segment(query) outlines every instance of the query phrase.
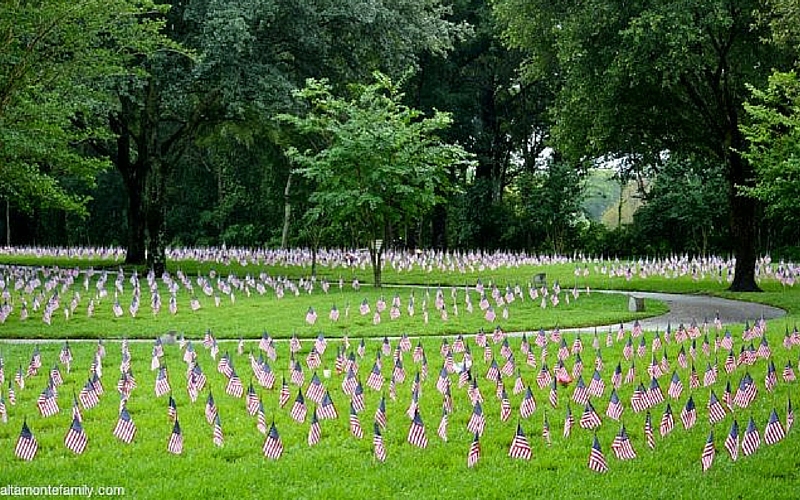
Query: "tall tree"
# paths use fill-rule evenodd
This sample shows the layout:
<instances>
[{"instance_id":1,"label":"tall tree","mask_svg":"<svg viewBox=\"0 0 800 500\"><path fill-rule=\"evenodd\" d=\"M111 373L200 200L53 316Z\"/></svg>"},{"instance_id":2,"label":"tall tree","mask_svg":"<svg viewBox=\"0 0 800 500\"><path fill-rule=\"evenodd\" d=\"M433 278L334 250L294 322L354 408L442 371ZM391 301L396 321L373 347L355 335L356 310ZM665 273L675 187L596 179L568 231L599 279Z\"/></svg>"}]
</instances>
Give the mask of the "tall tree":
<instances>
[{"instance_id":1,"label":"tall tree","mask_svg":"<svg viewBox=\"0 0 800 500\"><path fill-rule=\"evenodd\" d=\"M110 135L103 117L113 102L108 91L108 79L124 73L135 55L150 53L165 42L158 32L162 24L155 22L140 23L141 18L160 7L151 2L127 0L9 0L0 4L0 181L0 197L20 210L28 211L36 207L53 208L85 214L87 197L69 188L68 184L91 185L97 173L108 166L107 158L88 154L84 146L88 140Z\"/></svg>"},{"instance_id":2,"label":"tall tree","mask_svg":"<svg viewBox=\"0 0 800 500\"><path fill-rule=\"evenodd\" d=\"M552 133L560 150L573 159L583 161L614 158L635 158L638 163L657 167L665 156L689 159L693 154L724 165L730 209L729 222L736 265L731 291L755 291L756 227L756 203L738 193L738 186L750 184L753 174L752 164L741 155L748 145L738 127L745 118L742 106L748 94L745 83L764 83L771 68L785 63L781 52L764 41L764 30L755 25L754 13L760 4L752 0L708 0L623 2L619 0L594 0L577 5L566 1L494 0L495 12L505 25L505 41L527 52L527 68L529 78L549 78L561 82L553 112L556 126Z\"/></svg>"},{"instance_id":3,"label":"tall tree","mask_svg":"<svg viewBox=\"0 0 800 500\"><path fill-rule=\"evenodd\" d=\"M390 245L393 238L393 230L401 224L419 218L432 208L446 179L446 167L469 163L470 155L460 146L443 142L437 135L451 124L449 114L438 112L427 118L417 110L401 104L403 97L398 88L388 77L376 73L376 81L368 85L353 85L351 98L336 97L327 82L310 79L305 88L294 94L308 103L308 113L301 115L282 114L280 120L291 125L315 147L303 149L289 148L286 155L297 165L296 172L313 183L314 189L310 199L313 214L325 214L334 226L348 229L358 244L367 245L370 251L375 286L381 287L383 241Z\"/></svg>"}]
</instances>

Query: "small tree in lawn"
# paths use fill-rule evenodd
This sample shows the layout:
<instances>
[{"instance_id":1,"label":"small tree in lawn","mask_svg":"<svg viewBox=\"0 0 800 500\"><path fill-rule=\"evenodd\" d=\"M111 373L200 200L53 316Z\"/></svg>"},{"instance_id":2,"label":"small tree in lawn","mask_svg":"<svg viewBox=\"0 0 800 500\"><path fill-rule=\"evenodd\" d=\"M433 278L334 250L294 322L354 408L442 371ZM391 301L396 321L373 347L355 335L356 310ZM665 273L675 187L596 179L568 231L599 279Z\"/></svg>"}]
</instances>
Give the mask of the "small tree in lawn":
<instances>
[{"instance_id":1,"label":"small tree in lawn","mask_svg":"<svg viewBox=\"0 0 800 500\"><path fill-rule=\"evenodd\" d=\"M381 287L382 252L385 245L375 244L379 240L390 240L392 228L419 219L429 211L446 189L447 167L468 165L472 157L459 145L444 143L436 134L452 124L449 114L437 111L431 117L402 104L403 95L396 84L383 74L376 73L374 82L368 85L352 85L350 97L335 96L326 80L308 79L305 87L293 94L307 105L307 112L295 115L281 114L278 120L291 126L307 145L302 150L297 147L287 147L286 153L296 166L293 171L311 182L313 191L310 197L311 210L323 209L334 228L352 233L355 243L369 247L375 287Z\"/></svg>"}]
</instances>

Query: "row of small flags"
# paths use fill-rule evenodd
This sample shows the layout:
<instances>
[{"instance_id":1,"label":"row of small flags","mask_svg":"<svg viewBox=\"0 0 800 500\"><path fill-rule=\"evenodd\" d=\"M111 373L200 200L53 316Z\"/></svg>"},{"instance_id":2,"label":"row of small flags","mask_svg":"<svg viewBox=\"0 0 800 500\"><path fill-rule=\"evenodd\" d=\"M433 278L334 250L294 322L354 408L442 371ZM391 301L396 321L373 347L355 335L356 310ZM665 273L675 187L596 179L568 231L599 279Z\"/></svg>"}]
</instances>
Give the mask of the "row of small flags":
<instances>
[{"instance_id":1,"label":"row of small flags","mask_svg":"<svg viewBox=\"0 0 800 500\"><path fill-rule=\"evenodd\" d=\"M102 384L99 384L99 379L98 372L101 366L98 359L101 358L100 351L104 351L102 344L98 344L98 353L93 364L94 380L90 380L81 392L81 403L86 407L91 407L94 400L90 398L93 391L95 394L102 393ZM129 396L131 388L135 388L135 382L130 371L130 354L127 348L127 342L123 341L122 360L121 366L122 376L118 385L118 389L125 397ZM60 379L60 376L54 377L51 371L50 383L40 397L37 403L43 415L45 416L54 414L58 412L58 408L55 402L55 388L56 384L53 379ZM126 409L122 405L120 412L120 422L118 425L120 439L132 439L132 435L127 430L132 423ZM237 397L241 397L243 390L240 379L237 384L233 383L238 379L230 366L230 373L226 373L229 377L229 382L225 391ZM159 366L159 377L157 377L156 386L156 392L162 395L167 392L168 382L166 379L166 375L165 368ZM35 375L41 366L41 358L38 352L38 348L36 348L32 357L31 363L28 370L28 376ZM596 420L600 420L590 403L587 400L587 406L584 412L584 419L582 416L582 423L585 419L590 424L585 427L591 428L594 420L591 415L595 415ZM692 398L690 396L686 407L682 413L682 421L684 421L684 425L688 428L687 422L689 417L684 418L684 415L695 415ZM71 353L67 344L66 343L60 354L60 361L67 365L67 370L72 359ZM184 360L189 364L194 363L197 354L192 354L191 344L189 343L182 346L186 348L184 355ZM324 352L326 342L319 337L311 351L319 349L319 351ZM503 339L503 349L501 349L501 353L508 348L507 339L505 339L496 331L493 337L496 342L499 342L502 337ZM281 395L281 406L285 405L289 397L288 390L284 391L282 387ZM464 347L460 341L460 335L452 347L453 351L457 350L461 351ZM159 354L163 355L163 348L159 349L158 350L159 344L157 341L157 344L154 348L154 361L158 356L155 354ZM714 415L712 403L716 398L712 392L712 400L709 404L710 414L710 419ZM352 370L349 370L344 382L356 380L352 374ZM211 346L215 346L215 340L206 338L204 341L204 345ZM406 350L410 350L410 344L407 337L401 338L401 344L407 344ZM17 382L20 384L24 384L24 378L20 369ZM203 379L202 383L197 382L196 392L202 389L205 381L203 375ZM474 414L480 414L479 403L475 405ZM668 404L664 419L666 419L668 414L671 418L671 412ZM195 364L193 368L189 372L194 375L199 367ZM478 344L484 343L486 339L480 340L480 335L475 339ZM298 385L303 385L303 380L294 380L292 381ZM296 401L296 406L302 397L302 392L298 392L298 401ZM443 347L442 352L448 351L450 348L445 349L446 339L443 343ZM294 341L292 344L292 351L295 352ZM418 412L414 417L415 422L418 418ZM384 341L384 345L388 345L388 341ZM283 387L287 387L284 379ZM446 420L443 416L443 420L446 426ZM268 347L272 343L267 341ZM476 434L480 434L480 431L476 430ZM673 373L673 380L674 382L675 373ZM360 387L360 382L359 382L356 387ZM495 375L499 382L499 376ZM612 392L612 400L615 393ZM748 400L752 400L752 396L748 398ZM351 411L351 414L355 414L355 411ZM167 387L163 386L166 381ZM117 430L115 428L115 435L117 434ZM91 385L91 389L86 389ZM126 424L126 422L131 422L131 424ZM348 392L343 385L346 393ZM53 371L57 373L57 369ZM221 368L220 372L224 372ZM189 384L190 388L193 384ZM11 392L9 395L11 400ZM745 407L741 403L740 406ZM724 417L724 409L722 413ZM472 418L470 426L472 426ZM363 345L363 338L362 340L362 347ZM561 339L562 343L563 345L563 339ZM772 371L774 373L774 366ZM739 395L737 393L737 400ZM412 432L414 429L412 425ZM293 415L295 412L293 409Z\"/></svg>"}]
</instances>

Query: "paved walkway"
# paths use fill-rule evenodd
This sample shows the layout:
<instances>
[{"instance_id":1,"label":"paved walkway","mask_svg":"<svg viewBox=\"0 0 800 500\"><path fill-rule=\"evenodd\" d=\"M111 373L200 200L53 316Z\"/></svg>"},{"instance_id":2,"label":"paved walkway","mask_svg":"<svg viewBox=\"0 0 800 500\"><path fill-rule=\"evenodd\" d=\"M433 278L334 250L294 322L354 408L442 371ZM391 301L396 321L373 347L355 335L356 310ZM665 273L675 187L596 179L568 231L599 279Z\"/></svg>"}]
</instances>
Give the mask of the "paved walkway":
<instances>
[{"instance_id":1,"label":"paved walkway","mask_svg":"<svg viewBox=\"0 0 800 500\"><path fill-rule=\"evenodd\" d=\"M705 320L712 324L717 313L723 325L737 323L753 322L762 317L767 320L779 318L786 315L786 311L779 308L761 304L701 295L648 292L613 291L592 290L601 293L619 293L644 298L646 312L648 302L654 300L664 302L670 309L668 313L639 321L645 331L664 331L670 324L673 329L682 323L688 326L694 319L701 327ZM633 322L622 323L627 331L632 327ZM619 324L603 326L606 328L611 327L618 328Z\"/></svg>"}]
</instances>

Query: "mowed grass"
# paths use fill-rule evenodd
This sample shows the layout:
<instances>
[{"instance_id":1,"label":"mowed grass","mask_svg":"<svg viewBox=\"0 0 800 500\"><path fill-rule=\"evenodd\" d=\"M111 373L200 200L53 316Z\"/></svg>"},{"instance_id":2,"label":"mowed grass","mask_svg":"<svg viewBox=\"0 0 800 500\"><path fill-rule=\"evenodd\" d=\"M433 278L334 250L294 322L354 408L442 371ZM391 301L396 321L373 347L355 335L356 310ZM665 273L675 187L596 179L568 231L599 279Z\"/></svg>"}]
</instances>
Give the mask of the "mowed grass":
<instances>
[{"instance_id":1,"label":"mowed grass","mask_svg":"<svg viewBox=\"0 0 800 500\"><path fill-rule=\"evenodd\" d=\"M276 462L262 457L263 436L256 430L256 420L245 412L245 401L224 394L226 380L196 335L193 344L218 406L226 438L224 448L215 448L204 415L205 391L193 405L186 394L183 357L177 345L165 345L165 357L185 439L183 456L171 456L166 449L172 425L167 416L167 397L156 398L153 393L155 374L149 370L152 341L130 343L137 385L127 406L139 430L132 445L124 445L111 435L117 419L118 397L114 389L119 372L120 342L107 342L103 381L106 391L98 407L83 412L89 445L85 455L75 456L62 443L69 424L72 394L84 384L96 343L72 342L74 370L59 391L60 415L40 418L34 402L46 383L47 372L57 361L61 342L39 343L44 367L17 392L17 406L9 406L9 422L0 426L0 484L33 485L50 484L124 486L129 497L146 498L168 495L176 497L381 498L628 498L634 493L644 498L795 498L799 482L798 429L792 429L784 440L770 447L764 444L763 429L774 406L785 423L787 401L800 402L799 382L783 383L780 372L788 360L797 373L799 348L786 349L781 345L784 330L773 324L767 334L779 382L774 394L764 390L767 363L763 358L750 367L741 366L729 377L722 367L727 352L713 353L707 359L698 340L694 363L701 381L707 362L719 365L718 383L708 388L689 390L689 369L680 369L675 361L679 347L674 342L655 352L658 361L664 351L684 383L683 395L675 402L666 395L671 372L658 381L675 415L675 429L663 439L657 431L665 403L652 408L656 450L648 450L643 433L644 414L631 411L630 398L635 384L623 384L618 392L625 408L622 418L638 457L625 462L615 459L609 445L621 425L605 416L614 368L620 362L625 375L631 363L622 358L623 341L606 348L604 333L600 338L605 393L591 400L604 423L596 432L611 471L599 475L586 467L594 432L579 427L583 406L570 403L576 422L569 439L562 436L565 411L575 385L560 389L557 409L548 404L548 389L539 389L535 380L541 366L540 350L530 338L538 366L527 366L520 351L521 338L508 339L524 383L532 388L538 408L528 420L518 417L522 394L513 395L514 376L503 378L513 410L511 419L501 423L494 382L487 380L483 350L467 339L474 358L473 372L485 401L486 429L481 439L481 457L475 469L467 469L466 459L473 434L465 429L472 410L465 388L458 388L456 375L450 375L454 405L446 443L436 435L443 399L434 386L444 359L439 354L442 339L422 338L430 373L421 386L420 411L430 444L426 450L413 447L406 442L410 421L405 412L409 405L412 379L420 369L407 352L403 356L407 379L397 386L397 401L387 398L388 427L384 433L388 456L384 464L376 462L372 450L372 420L381 395L365 386L366 408L359 416L366 437L357 440L348 431L348 399L341 389L342 375L323 380L335 403L340 418L322 421L322 441L313 448L306 443L309 423L295 423L288 414L298 388L292 385L290 403L279 409L277 388L289 362L288 342L277 342L277 360L270 365L279 375L275 390L256 389L262 395L268 423L274 420L286 450ZM758 399L748 408L734 411L742 433L752 415L762 436L761 448L753 455L731 462L722 446L732 421L731 414L713 428L717 454L710 472L701 472L700 455L711 428L706 407L711 389L720 397L729 378L734 391L746 370L758 386ZM39 454L27 464L14 457L13 448L25 418L39 442ZM30 344L1 344L7 380L21 364L25 370L34 347ZM236 342L220 342L222 352L228 350L246 387L252 375L246 351L257 352L257 342L247 341L244 355L236 355ZM520 421L534 451L530 462L508 458L508 447ZM593 335L582 334L584 379L588 385L594 368ZM360 380L364 383L382 342L367 339L366 357L358 360ZM684 431L679 414L691 393L697 406L697 426ZM635 359L638 382L650 383L645 369L651 358L653 333L646 333L647 353ZM321 367L332 369L339 340L330 339ZM312 343L305 341L297 358L303 364L307 389L311 373L303 363ZM545 416L551 426L552 444L548 447L541 436ZM735 337L734 353L740 353L742 326L729 325ZM548 343L548 366L555 366L558 344ZM382 374L388 379L393 365L390 356L384 358ZM501 346L490 342L494 357L502 367ZM574 355L564 362L571 372ZM351 337L352 352L360 339ZM566 336L569 347L575 336ZM688 356L690 342L683 344ZM388 381L381 394L388 394Z\"/></svg>"},{"instance_id":2,"label":"mowed grass","mask_svg":"<svg viewBox=\"0 0 800 500\"><path fill-rule=\"evenodd\" d=\"M81 284L75 284L61 296L61 307L54 312L50 326L42 321L42 310L32 312L33 295L24 295L30 315L24 322L20 316L23 294L12 295L14 311L0 328L0 338L153 338L167 332L184 332L187 336L200 335L209 329L219 338L258 338L264 331L277 338L300 337L316 337L320 332L329 337L354 336L379 337L407 334L424 336L476 332L480 329L492 330L498 325L506 331L519 331L557 327L566 328L615 323L664 313L668 309L660 302L648 300L645 312L629 313L627 296L593 293L580 290L576 300L571 290L561 290L557 307L553 305L551 289L543 307L541 298L532 301L525 287L522 296L499 308L487 287L486 294L497 318L489 322L479 306L481 298L473 283L469 288L388 287L381 290L366 286L357 291L349 284L340 289L336 284L325 294L318 285L312 293L302 292L297 296L287 291L281 299L269 287L262 296L253 289L250 296L235 291L235 302L223 294L217 307L214 298L201 293L195 295L201 307L194 312L190 306L191 295L183 289L177 294L177 313L172 315L168 309L169 296L161 285L162 307L157 315L150 308L150 293L144 284L139 311L134 318L129 311L133 291L126 278L124 292L117 297L124 315L117 317L113 314L114 294L95 301L94 314L89 318L87 311L94 287L94 281L87 292ZM74 313L67 317L64 312L76 292L81 296ZM392 320L389 313L395 296L400 300L400 317ZM447 313L445 318L435 305L437 293L441 293ZM318 317L314 326L305 321L309 308L314 308ZM375 324L376 304L382 299L387 305ZM332 321L329 315L333 306L339 310L339 320ZM358 309L365 300L371 311L363 316ZM409 315L408 306L413 297L414 316ZM473 306L473 313L467 310L467 293ZM115 287L111 278L107 286L111 291ZM507 286L503 285L499 288L505 296ZM504 307L509 317L502 317Z\"/></svg>"}]
</instances>

